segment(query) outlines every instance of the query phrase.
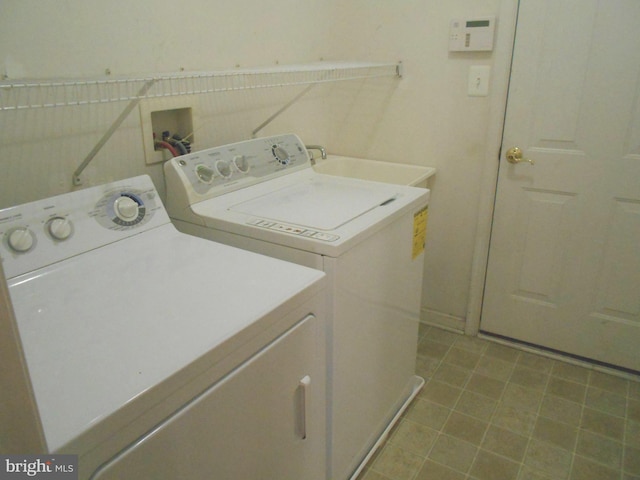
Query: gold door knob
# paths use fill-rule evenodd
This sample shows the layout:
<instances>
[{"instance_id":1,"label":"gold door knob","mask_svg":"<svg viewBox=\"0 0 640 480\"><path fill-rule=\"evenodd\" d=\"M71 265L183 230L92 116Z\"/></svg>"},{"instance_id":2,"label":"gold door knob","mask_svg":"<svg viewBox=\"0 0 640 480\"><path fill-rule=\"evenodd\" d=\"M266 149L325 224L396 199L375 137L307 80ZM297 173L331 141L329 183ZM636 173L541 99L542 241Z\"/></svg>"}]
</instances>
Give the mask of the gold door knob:
<instances>
[{"instance_id":1,"label":"gold door knob","mask_svg":"<svg viewBox=\"0 0 640 480\"><path fill-rule=\"evenodd\" d=\"M520 148L516 146L511 148L507 151L505 156L508 162L513 164L524 163L528 163L532 165L535 163L531 159L523 158L523 153Z\"/></svg>"}]
</instances>

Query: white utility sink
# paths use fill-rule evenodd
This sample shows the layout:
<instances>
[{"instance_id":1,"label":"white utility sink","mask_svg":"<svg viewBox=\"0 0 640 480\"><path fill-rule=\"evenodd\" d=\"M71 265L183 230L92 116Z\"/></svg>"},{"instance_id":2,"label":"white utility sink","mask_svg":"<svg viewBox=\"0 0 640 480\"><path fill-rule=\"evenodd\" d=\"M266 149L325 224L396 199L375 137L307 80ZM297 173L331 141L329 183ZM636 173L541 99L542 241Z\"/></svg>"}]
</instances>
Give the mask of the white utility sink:
<instances>
[{"instance_id":1,"label":"white utility sink","mask_svg":"<svg viewBox=\"0 0 640 480\"><path fill-rule=\"evenodd\" d=\"M313 167L316 172L329 175L356 178L386 183L407 185L427 188L428 179L436 173L436 169L432 167L404 164L334 155L327 155L326 159L316 158L316 163Z\"/></svg>"}]
</instances>

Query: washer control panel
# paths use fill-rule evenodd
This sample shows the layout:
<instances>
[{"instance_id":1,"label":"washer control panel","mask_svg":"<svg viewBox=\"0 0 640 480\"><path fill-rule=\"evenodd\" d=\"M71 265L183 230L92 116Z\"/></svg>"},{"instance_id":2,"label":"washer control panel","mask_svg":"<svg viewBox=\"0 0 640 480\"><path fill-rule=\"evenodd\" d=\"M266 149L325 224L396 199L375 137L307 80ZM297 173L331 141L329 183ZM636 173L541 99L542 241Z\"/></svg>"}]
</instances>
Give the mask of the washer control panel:
<instances>
[{"instance_id":1,"label":"washer control panel","mask_svg":"<svg viewBox=\"0 0 640 480\"><path fill-rule=\"evenodd\" d=\"M86 189L0 210L0 256L7 279L31 271L134 235L145 229L170 222L151 180L147 175Z\"/></svg>"},{"instance_id":2,"label":"washer control panel","mask_svg":"<svg viewBox=\"0 0 640 480\"><path fill-rule=\"evenodd\" d=\"M247 221L246 224L277 231L293 235L297 235L327 242L333 242L341 238L337 235L336 235L305 228L298 226L285 224L257 218L254 218Z\"/></svg>"},{"instance_id":3,"label":"washer control panel","mask_svg":"<svg viewBox=\"0 0 640 480\"><path fill-rule=\"evenodd\" d=\"M304 168L311 168L309 155L303 142L294 134L286 134L235 143L196 152L171 159L164 166L169 195L176 189L187 190L205 198L209 198L257 183Z\"/></svg>"}]
</instances>

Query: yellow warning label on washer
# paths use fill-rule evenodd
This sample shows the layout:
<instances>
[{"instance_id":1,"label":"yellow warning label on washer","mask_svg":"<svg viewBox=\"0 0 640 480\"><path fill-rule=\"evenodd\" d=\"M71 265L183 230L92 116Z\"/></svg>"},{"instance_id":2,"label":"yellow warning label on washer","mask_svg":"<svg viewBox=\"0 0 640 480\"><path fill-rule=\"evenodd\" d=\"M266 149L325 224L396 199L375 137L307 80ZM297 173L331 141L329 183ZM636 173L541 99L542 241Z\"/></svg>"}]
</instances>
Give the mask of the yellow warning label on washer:
<instances>
[{"instance_id":1,"label":"yellow warning label on washer","mask_svg":"<svg viewBox=\"0 0 640 480\"><path fill-rule=\"evenodd\" d=\"M414 259L423 252L425 248L426 232L428 213L428 206L427 206L414 214L413 229L413 240L412 259Z\"/></svg>"}]
</instances>

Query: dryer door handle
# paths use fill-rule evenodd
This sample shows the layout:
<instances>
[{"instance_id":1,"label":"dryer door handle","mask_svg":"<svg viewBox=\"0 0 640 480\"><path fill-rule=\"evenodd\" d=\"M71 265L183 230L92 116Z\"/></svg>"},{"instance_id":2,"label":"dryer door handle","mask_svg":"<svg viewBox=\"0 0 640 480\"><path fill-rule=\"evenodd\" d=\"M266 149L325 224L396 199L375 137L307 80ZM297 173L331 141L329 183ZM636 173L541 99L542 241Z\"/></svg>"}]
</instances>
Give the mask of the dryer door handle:
<instances>
[{"instance_id":1,"label":"dryer door handle","mask_svg":"<svg viewBox=\"0 0 640 480\"><path fill-rule=\"evenodd\" d=\"M307 418L306 420L307 412L307 391L311 383L311 379L309 375L305 375L299 382L298 387L298 399L297 430L300 437L303 440L307 438Z\"/></svg>"}]
</instances>

